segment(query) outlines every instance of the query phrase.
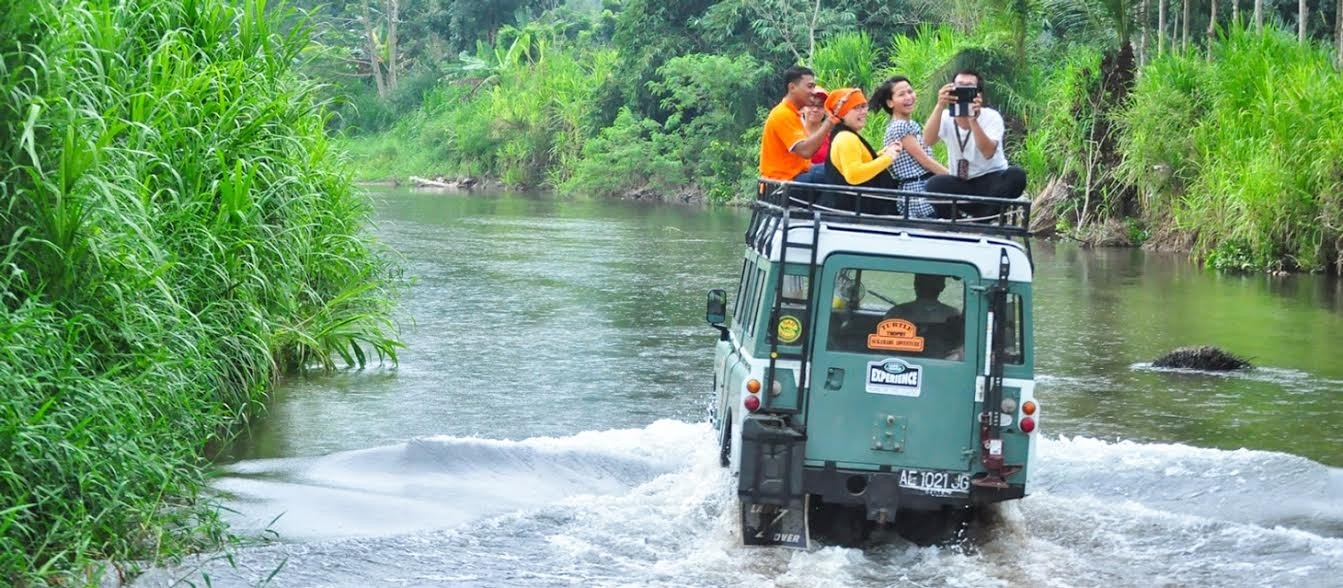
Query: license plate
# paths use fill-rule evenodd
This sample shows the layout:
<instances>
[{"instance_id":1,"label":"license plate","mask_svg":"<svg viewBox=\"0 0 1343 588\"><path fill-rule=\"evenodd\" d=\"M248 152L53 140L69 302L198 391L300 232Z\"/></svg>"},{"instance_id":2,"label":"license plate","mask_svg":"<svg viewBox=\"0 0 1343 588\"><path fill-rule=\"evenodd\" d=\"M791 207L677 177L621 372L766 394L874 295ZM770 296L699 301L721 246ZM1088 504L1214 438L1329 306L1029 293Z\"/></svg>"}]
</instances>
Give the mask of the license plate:
<instances>
[{"instance_id":1,"label":"license plate","mask_svg":"<svg viewBox=\"0 0 1343 588\"><path fill-rule=\"evenodd\" d=\"M899 486L904 489L918 492L934 496L947 496L968 495L970 487L970 473L964 473L937 471L901 470L899 478Z\"/></svg>"}]
</instances>

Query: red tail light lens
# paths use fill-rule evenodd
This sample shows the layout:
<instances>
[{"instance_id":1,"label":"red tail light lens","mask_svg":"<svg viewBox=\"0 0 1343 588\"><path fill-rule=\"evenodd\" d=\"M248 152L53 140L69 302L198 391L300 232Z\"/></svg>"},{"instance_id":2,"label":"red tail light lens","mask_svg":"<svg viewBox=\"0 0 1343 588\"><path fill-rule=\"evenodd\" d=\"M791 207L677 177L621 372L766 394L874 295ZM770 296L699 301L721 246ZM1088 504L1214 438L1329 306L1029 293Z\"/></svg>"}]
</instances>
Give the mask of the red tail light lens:
<instances>
[{"instance_id":1,"label":"red tail light lens","mask_svg":"<svg viewBox=\"0 0 1343 588\"><path fill-rule=\"evenodd\" d=\"M761 402L758 396L754 395L749 395L744 401L744 405L747 410L751 412L757 411L760 407Z\"/></svg>"},{"instance_id":2,"label":"red tail light lens","mask_svg":"<svg viewBox=\"0 0 1343 588\"><path fill-rule=\"evenodd\" d=\"M1032 433L1035 429L1035 422L1033 418L1029 417L1023 417L1020 422L1020 428L1022 432L1027 433Z\"/></svg>"}]
</instances>

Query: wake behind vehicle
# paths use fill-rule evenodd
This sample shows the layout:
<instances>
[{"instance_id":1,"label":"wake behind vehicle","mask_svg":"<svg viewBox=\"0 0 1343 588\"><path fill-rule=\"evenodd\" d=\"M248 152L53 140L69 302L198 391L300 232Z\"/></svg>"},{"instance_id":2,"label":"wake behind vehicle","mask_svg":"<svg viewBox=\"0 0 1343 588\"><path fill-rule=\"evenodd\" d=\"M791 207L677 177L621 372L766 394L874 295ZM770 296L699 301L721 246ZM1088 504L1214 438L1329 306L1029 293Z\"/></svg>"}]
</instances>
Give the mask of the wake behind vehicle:
<instances>
[{"instance_id":1,"label":"wake behind vehicle","mask_svg":"<svg viewBox=\"0 0 1343 588\"><path fill-rule=\"evenodd\" d=\"M711 414L719 439L722 463L737 475L742 539L745 544L806 547L812 534L840 544L860 544L876 526L887 526L920 545L950 539L984 505L1024 497L1041 409L1034 398L1031 301L1032 266L1028 241L1029 201L764 181L745 238L744 260L730 323L723 289L709 292L706 319L721 332L715 352ZM944 211L948 219L920 219L872 211L909 210L892 204L921 196ZM966 218L967 209L989 214Z\"/></svg>"}]
</instances>

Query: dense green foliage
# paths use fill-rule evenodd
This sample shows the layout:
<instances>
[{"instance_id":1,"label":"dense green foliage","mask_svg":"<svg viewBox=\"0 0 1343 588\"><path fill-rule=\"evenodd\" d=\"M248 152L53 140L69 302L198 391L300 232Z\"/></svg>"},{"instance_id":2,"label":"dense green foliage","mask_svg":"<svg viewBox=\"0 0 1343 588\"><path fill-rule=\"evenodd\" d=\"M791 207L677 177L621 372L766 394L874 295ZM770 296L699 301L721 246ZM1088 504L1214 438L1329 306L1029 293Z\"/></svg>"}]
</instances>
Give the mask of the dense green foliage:
<instances>
[{"instance_id":1,"label":"dense green foliage","mask_svg":"<svg viewBox=\"0 0 1343 588\"><path fill-rule=\"evenodd\" d=\"M1343 77L1330 70L1331 55L1318 47L1298 44L1295 38L1277 31L1263 36L1233 30L1216 46L1213 61L1190 55L1170 55L1147 66L1126 109L1117 115L1123 126L1123 180L1143 191L1145 215L1173 218L1178 227L1197 237L1197 252L1215 267L1234 269L1271 266L1320 271L1330 264L1343 264L1338 252L1343 245L1343 104L1336 98L1343 95Z\"/></svg>"},{"instance_id":2,"label":"dense green foliage","mask_svg":"<svg viewBox=\"0 0 1343 588\"><path fill-rule=\"evenodd\" d=\"M1339 268L1339 201L1332 194L1334 170L1318 156L1335 152L1330 130L1343 122L1343 114L1324 105L1340 81L1322 44L1297 42L1279 28L1295 17L1295 5L1269 4L1265 31L1234 22L1215 39L1205 35L1209 14L1194 11L1188 40L1172 24L1160 39L1154 16L1126 0L1055 0L1040 4L1003 0L951 5L861 3L841 9L784 0L751 3L693 0L659 3L631 0L586 13L571 3L500 28L502 43L443 61L420 109L407 110L390 128L345 129L362 176L481 175L498 177L514 187L545 187L606 197L642 192L699 192L716 201L749 196L763 114L783 94L778 72L789 63L810 63L822 85L872 87L890 74L908 75L921 93L919 115L926 113L937 88L961 68L972 67L986 75L988 100L1007 117L1009 158L1027 169L1033 194L1054 187L1049 212L1061 230L1106 243L1194 244L1194 254L1218 268ZM571 35L570 30L593 31L593 22L614 17L614 35ZM571 94L549 79L556 72L584 79ZM878 112L869 120L868 140L880 138L886 117ZM1328 36L1328 28L1313 19L1306 26L1311 36ZM544 51L517 52L519 39ZM1312 17L1332 21L1332 6ZM984 8L996 13L994 19L975 19ZM909 20L942 24L911 29ZM476 138L467 144L452 139L463 134ZM565 18L588 24L564 27ZM565 137L564 145L540 137Z\"/></svg>"},{"instance_id":3,"label":"dense green foliage","mask_svg":"<svg viewBox=\"0 0 1343 588\"><path fill-rule=\"evenodd\" d=\"M361 366L371 354L396 359L389 314L389 267L364 232L369 203L353 189L324 136L326 118L310 84L289 71L307 41L298 27L281 36L272 26L276 12L257 2L240 7L221 0L89 2L45 1L8 3L0 24L0 218L0 294L4 312L0 333L0 584L87 582L97 561L168 557L221 538L214 514L200 503L206 444L221 441L258 409L270 384L287 367L330 363L334 355Z\"/></svg>"},{"instance_id":4,"label":"dense green foliage","mask_svg":"<svg viewBox=\"0 0 1343 588\"><path fill-rule=\"evenodd\" d=\"M380 123L364 115L357 90L343 118L373 123L344 129L361 178L412 175L487 175L517 187L544 187L599 196L695 191L715 201L750 197L762 116L783 94L779 71L793 63L809 64L825 87L872 87L891 74L907 75L921 94L916 119L926 116L937 88L961 68L975 68L985 76L988 99L1008 120L1008 158L1026 168L1035 195L1052 188L1048 215L1059 229L1096 242L1193 245L1194 254L1218 268L1342 269L1336 154L1338 109L1325 96L1337 95L1341 77L1329 63L1338 57L1314 42L1300 43L1280 28L1295 18L1295 5L1267 4L1267 28L1255 33L1246 13L1215 36L1204 34L1212 14L1191 13L1188 39L1172 21L1161 35L1156 17L1132 3L1112 0L988 1L952 4L860 2L840 8L792 0L677 0L669 2L626 1L602 3L570 2L501 26L493 44L437 62L431 75L408 74L423 85L413 97L403 89L367 112L401 112ZM1336 17L1327 5L1304 24L1309 36L1324 41ZM877 142L887 120L875 112L865 133Z\"/></svg>"}]
</instances>

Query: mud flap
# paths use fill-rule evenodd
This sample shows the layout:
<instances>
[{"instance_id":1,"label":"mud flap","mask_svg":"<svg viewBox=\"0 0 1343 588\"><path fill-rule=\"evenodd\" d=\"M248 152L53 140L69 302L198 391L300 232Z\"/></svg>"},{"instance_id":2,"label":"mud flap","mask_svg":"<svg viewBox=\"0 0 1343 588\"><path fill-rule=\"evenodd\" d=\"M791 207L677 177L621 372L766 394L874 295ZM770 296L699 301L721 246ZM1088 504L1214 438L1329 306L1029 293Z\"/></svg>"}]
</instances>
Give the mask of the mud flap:
<instances>
[{"instance_id":1,"label":"mud flap","mask_svg":"<svg viewBox=\"0 0 1343 588\"><path fill-rule=\"evenodd\" d=\"M776 419L762 418L753 415L743 420L741 436L741 464L738 490L741 506L741 526L743 543L747 545L781 545L803 548L808 546L808 505L807 496L803 489L803 473L805 438L801 433Z\"/></svg>"},{"instance_id":2,"label":"mud flap","mask_svg":"<svg viewBox=\"0 0 1343 588\"><path fill-rule=\"evenodd\" d=\"M802 549L807 549L809 542L808 513L808 500L804 499L801 508L793 508L762 504L741 503L741 526L744 545L761 546L781 546Z\"/></svg>"}]
</instances>

